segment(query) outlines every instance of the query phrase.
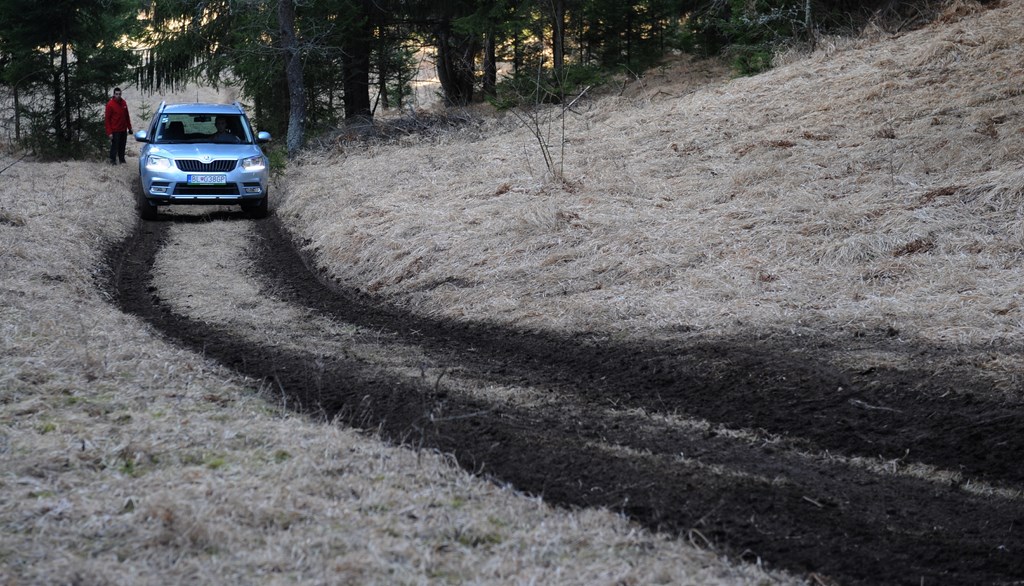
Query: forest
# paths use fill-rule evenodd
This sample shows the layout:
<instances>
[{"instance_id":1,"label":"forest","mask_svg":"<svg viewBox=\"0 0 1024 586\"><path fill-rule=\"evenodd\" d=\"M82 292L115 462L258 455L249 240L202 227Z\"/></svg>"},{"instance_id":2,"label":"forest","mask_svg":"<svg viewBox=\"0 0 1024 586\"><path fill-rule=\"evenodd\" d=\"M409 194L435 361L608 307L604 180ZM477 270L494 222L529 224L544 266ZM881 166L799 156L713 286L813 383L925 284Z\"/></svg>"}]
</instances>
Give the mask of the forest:
<instances>
[{"instance_id":1,"label":"forest","mask_svg":"<svg viewBox=\"0 0 1024 586\"><path fill-rule=\"evenodd\" d=\"M582 88L599 84L611 73L622 72L637 76L670 54L726 55L739 76L770 68L773 54L785 46L812 49L818 37L833 31L853 32L870 22L900 30L925 21L936 10L920 0L507 0L492 2L477 0L63 0L41 3L31 0L1 0L0 11L0 129L3 141L48 159L87 158L103 147L101 107L113 86L129 84L154 92L196 83L237 88L262 128L287 138L287 153L294 156L306 138L306 129L370 124L381 109L402 107L410 91L415 55L426 49L433 56L443 104L452 108L486 100L504 109L525 103L556 102Z\"/></svg>"}]
</instances>

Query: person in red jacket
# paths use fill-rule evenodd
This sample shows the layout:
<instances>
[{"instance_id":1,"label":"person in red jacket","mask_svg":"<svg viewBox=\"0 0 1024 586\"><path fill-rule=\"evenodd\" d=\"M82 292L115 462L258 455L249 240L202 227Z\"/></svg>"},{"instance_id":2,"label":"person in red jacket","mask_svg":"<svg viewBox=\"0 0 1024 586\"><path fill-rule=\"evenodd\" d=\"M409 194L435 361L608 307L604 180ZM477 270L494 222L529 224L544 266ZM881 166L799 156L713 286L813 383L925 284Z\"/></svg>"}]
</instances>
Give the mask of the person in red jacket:
<instances>
[{"instance_id":1,"label":"person in red jacket","mask_svg":"<svg viewBox=\"0 0 1024 586\"><path fill-rule=\"evenodd\" d=\"M125 156L127 138L127 134L132 132L132 126L127 105L121 96L122 92L121 88L114 88L111 100L106 104L105 113L105 127L107 135L111 140L109 158L111 164L126 163Z\"/></svg>"}]
</instances>

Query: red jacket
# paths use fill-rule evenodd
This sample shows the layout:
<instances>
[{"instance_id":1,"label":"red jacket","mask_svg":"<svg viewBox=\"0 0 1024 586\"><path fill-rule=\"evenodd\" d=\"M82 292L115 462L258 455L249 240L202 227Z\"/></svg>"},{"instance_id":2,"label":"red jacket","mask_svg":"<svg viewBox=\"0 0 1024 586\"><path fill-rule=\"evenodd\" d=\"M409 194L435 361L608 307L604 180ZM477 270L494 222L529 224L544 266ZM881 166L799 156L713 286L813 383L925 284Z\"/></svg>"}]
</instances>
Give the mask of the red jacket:
<instances>
[{"instance_id":1,"label":"red jacket","mask_svg":"<svg viewBox=\"0 0 1024 586\"><path fill-rule=\"evenodd\" d=\"M115 132L131 132L132 126L127 105L125 101L119 97L114 97L106 104L105 113L105 124L106 134L110 135Z\"/></svg>"}]
</instances>

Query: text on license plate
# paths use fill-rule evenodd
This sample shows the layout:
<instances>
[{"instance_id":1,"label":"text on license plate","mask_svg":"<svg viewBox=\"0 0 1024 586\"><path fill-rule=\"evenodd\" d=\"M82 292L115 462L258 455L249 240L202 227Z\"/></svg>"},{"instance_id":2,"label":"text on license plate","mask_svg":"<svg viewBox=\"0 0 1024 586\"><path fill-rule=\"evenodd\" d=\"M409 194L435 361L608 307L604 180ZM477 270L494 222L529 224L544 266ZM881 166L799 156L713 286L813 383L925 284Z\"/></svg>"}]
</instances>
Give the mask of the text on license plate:
<instances>
[{"instance_id":1,"label":"text on license plate","mask_svg":"<svg viewBox=\"0 0 1024 586\"><path fill-rule=\"evenodd\" d=\"M226 184L226 175L222 174L191 174L186 177L189 185L222 185Z\"/></svg>"}]
</instances>

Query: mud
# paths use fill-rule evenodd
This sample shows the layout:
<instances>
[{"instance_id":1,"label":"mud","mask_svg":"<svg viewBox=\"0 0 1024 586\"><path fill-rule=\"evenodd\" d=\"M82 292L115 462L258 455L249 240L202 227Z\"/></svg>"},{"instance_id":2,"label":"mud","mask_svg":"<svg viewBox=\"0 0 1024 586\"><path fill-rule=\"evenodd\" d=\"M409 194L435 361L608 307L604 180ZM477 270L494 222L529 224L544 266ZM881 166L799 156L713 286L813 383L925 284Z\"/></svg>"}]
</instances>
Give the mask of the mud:
<instances>
[{"instance_id":1,"label":"mud","mask_svg":"<svg viewBox=\"0 0 1024 586\"><path fill-rule=\"evenodd\" d=\"M267 292L296 305L374 333L379 343L417 344L426 353L435 372L464 372L505 387L538 389L552 398L544 402L493 401L449 390L432 377L412 378L355 358L284 349L286 345L258 345L228 330L170 312L148 275L170 220L140 224L136 232L109 253L109 289L125 311L139 315L177 343L194 348L244 374L260 379L299 411L382 432L396 442L452 453L464 468L566 507L609 507L649 527L736 557L839 584L1024 584L1024 498L1013 493L1024 487L1024 411L994 394L984 377L966 367L944 371L871 369L847 372L834 365L833 353L854 348L882 348L924 360L954 350L914 345L884 332L822 332L820 336L790 336L780 332L752 332L746 339L702 339L673 342L616 342L600 332L571 336L478 323L427 320L367 295L341 287L311 270L274 219L250 222L260 245L252 253ZM943 482L877 471L854 462L859 458L904 467L918 463L954 473L959 480ZM966 489L967 482L984 482L1004 491L985 495ZM705 426L680 426L677 418L706 420ZM746 436L729 430L753 430Z\"/></svg>"}]
</instances>

